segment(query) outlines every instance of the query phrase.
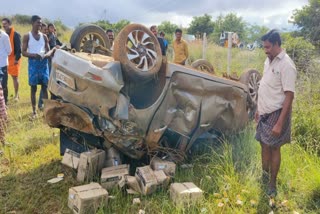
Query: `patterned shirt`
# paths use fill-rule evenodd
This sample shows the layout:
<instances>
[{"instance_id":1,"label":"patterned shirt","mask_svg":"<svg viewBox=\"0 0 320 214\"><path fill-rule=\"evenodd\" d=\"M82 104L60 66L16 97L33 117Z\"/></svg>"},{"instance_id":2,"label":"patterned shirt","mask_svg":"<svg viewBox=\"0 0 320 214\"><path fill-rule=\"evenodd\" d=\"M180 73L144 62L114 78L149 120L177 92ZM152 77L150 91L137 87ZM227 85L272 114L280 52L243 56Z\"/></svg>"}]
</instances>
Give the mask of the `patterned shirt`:
<instances>
[{"instance_id":1,"label":"patterned shirt","mask_svg":"<svg viewBox=\"0 0 320 214\"><path fill-rule=\"evenodd\" d=\"M5 143L5 132L7 121L7 114L3 92L2 88L0 88L0 143Z\"/></svg>"}]
</instances>

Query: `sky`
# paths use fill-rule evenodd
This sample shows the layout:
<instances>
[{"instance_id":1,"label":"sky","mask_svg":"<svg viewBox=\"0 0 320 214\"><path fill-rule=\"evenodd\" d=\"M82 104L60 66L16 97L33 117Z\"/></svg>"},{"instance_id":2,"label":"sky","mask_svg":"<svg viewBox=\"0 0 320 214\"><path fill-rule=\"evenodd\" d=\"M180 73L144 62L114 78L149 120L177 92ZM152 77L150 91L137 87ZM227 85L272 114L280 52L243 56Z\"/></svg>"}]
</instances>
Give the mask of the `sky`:
<instances>
[{"instance_id":1,"label":"sky","mask_svg":"<svg viewBox=\"0 0 320 214\"><path fill-rule=\"evenodd\" d=\"M53 20L60 20L69 27L75 27L80 23L93 22L99 20L107 20L113 23L122 19L126 19L134 23L140 23L149 26L155 24L159 24L163 21L169 21L182 27L188 27L194 16L201 16L206 13L212 16L214 21L218 15L225 15L231 12L241 16L243 20L251 24L263 25L271 28L286 29L290 29L294 26L288 22L294 10L299 9L308 4L308 0L269 0L265 1L253 0L219 0L162 0L158 1L152 0L58 0L51 1L47 0L14 0L6 1L2 0L0 8L0 16L5 16L17 14L32 15L38 15Z\"/></svg>"}]
</instances>

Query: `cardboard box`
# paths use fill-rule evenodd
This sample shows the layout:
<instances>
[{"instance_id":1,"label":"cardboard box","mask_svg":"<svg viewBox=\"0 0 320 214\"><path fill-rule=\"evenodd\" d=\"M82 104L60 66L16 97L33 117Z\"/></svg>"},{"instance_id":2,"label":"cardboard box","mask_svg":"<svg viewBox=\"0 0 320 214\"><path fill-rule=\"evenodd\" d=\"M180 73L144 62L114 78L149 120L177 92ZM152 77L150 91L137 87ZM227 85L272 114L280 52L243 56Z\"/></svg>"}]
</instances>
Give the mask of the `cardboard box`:
<instances>
[{"instance_id":1,"label":"cardboard box","mask_svg":"<svg viewBox=\"0 0 320 214\"><path fill-rule=\"evenodd\" d=\"M105 151L97 149L96 149L85 152L84 152L80 154L80 158L79 163L77 175L77 180L81 182L85 181L90 181L94 178L93 177L98 175L101 171L103 167L105 159Z\"/></svg>"},{"instance_id":2,"label":"cardboard box","mask_svg":"<svg viewBox=\"0 0 320 214\"><path fill-rule=\"evenodd\" d=\"M109 167L102 169L101 178L100 182L102 187L108 190L111 189L117 185L125 176L129 174L129 165L126 164L122 165Z\"/></svg>"},{"instance_id":3,"label":"cardboard box","mask_svg":"<svg viewBox=\"0 0 320 214\"><path fill-rule=\"evenodd\" d=\"M177 204L186 204L195 203L202 199L203 197L203 191L194 184L195 183L190 182L187 182L183 183L172 183L170 187L170 196L173 202Z\"/></svg>"},{"instance_id":4,"label":"cardboard box","mask_svg":"<svg viewBox=\"0 0 320 214\"><path fill-rule=\"evenodd\" d=\"M127 185L129 189L131 189L136 192L141 193L141 190L140 185L136 177L135 176L131 176L127 175L126 177L125 175L125 179L126 185Z\"/></svg>"},{"instance_id":5,"label":"cardboard box","mask_svg":"<svg viewBox=\"0 0 320 214\"><path fill-rule=\"evenodd\" d=\"M157 187L161 188L165 188L169 185L170 179L171 178L167 176L163 170L159 170L157 171L153 171L154 174L157 180Z\"/></svg>"},{"instance_id":6,"label":"cardboard box","mask_svg":"<svg viewBox=\"0 0 320 214\"><path fill-rule=\"evenodd\" d=\"M161 170L157 171L153 171L150 166L146 166L144 167L138 167L136 170L135 176L139 184L141 191L142 194L147 195L153 193L158 187L162 187L168 185L170 177L166 176L165 173Z\"/></svg>"},{"instance_id":7,"label":"cardboard box","mask_svg":"<svg viewBox=\"0 0 320 214\"><path fill-rule=\"evenodd\" d=\"M90 183L90 184L79 186L73 187L69 189L68 202L68 207L76 214L80 214L95 213L100 206L107 206L108 198L108 194L107 190L103 189L98 183Z\"/></svg>"},{"instance_id":8,"label":"cardboard box","mask_svg":"<svg viewBox=\"0 0 320 214\"><path fill-rule=\"evenodd\" d=\"M66 149L61 163L65 165L74 169L77 169L79 164L80 156L80 154L69 149Z\"/></svg>"},{"instance_id":9,"label":"cardboard box","mask_svg":"<svg viewBox=\"0 0 320 214\"><path fill-rule=\"evenodd\" d=\"M173 162L165 160L163 160L157 157L154 157L151 161L151 163L150 164L152 169L156 171L161 170L163 170L167 176L174 177L176 169L176 164Z\"/></svg>"}]
</instances>

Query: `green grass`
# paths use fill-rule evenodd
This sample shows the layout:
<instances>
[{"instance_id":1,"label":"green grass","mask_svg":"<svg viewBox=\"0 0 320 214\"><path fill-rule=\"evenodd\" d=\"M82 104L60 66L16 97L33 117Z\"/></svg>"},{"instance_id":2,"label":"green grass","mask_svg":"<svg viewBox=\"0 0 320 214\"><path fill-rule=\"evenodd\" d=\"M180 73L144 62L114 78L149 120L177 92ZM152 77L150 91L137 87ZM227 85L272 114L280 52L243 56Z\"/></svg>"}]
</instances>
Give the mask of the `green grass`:
<instances>
[{"instance_id":1,"label":"green grass","mask_svg":"<svg viewBox=\"0 0 320 214\"><path fill-rule=\"evenodd\" d=\"M167 190L160 191L150 196L140 196L142 203L138 205L132 205L132 199L137 196L129 196L118 190L114 190L109 193L116 197L109 200L109 205L98 213L138 213L139 209L143 209L148 213L269 213L271 210L267 196L259 183L261 171L260 146L254 139L254 124L250 124L244 131L236 135L226 136L218 142L202 142L202 145L190 161L195 166L190 169L178 168L174 182L184 182L191 181L204 190L204 200L197 204L184 207L176 207L171 201ZM75 180L75 171L61 165L59 153L59 130L50 128L44 123L42 115L35 121L30 121L29 117L31 113L30 90L27 81L27 66L24 58L20 79L20 102L15 103L10 99L8 112L10 120L7 136L7 140L13 146L3 148L5 153L0 159L0 213L52 213L71 213L67 205L68 189L73 186L82 184ZM282 148L282 163L279 175L279 181L276 213L319 213L320 205L320 157L305 151L300 147L298 139L294 138L293 143ZM242 51L234 49L231 70L240 73L247 68L256 68L261 71L265 56L261 50L249 51ZM210 45L207 52L207 59L212 62L218 74L226 71L226 49L214 45ZM192 59L200 58L201 54L200 46L195 44L190 47ZM56 184L50 184L46 181L54 177L59 173L64 173L66 179ZM9 96L12 100L13 89L11 77L9 80ZM304 96L298 96L297 102L304 102ZM242 201L242 205L237 204L237 200ZM313 112L315 118L317 112Z\"/></svg>"},{"instance_id":2,"label":"green grass","mask_svg":"<svg viewBox=\"0 0 320 214\"><path fill-rule=\"evenodd\" d=\"M261 72L263 71L263 62L265 59L265 55L263 51L258 49L253 51L243 50L236 48L232 48L231 51L232 55L231 56L230 73L236 72L239 76L243 72L250 68L255 69ZM205 59L209 61L213 66L217 74L220 75L223 73L227 72L227 58L228 54L227 49L219 46L215 44L210 44L209 42L206 52ZM190 57L190 61L192 62L198 59L202 58L202 44L199 42L193 42L189 47Z\"/></svg>"}]
</instances>

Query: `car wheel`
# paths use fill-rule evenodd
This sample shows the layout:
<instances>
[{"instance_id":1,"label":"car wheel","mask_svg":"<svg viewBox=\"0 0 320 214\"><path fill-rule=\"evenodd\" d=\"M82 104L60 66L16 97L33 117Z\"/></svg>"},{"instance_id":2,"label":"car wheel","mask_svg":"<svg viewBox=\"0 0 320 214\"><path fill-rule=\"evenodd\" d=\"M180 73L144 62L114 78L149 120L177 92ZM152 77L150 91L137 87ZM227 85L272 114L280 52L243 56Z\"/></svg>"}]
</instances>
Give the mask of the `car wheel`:
<instances>
[{"instance_id":1,"label":"car wheel","mask_svg":"<svg viewBox=\"0 0 320 214\"><path fill-rule=\"evenodd\" d=\"M86 25L82 25L75 30L72 35L70 41L72 49L73 47L76 51L83 52L91 53L93 49L94 45L100 45L108 49L110 49L110 43L108 38L104 30L100 27L96 25L90 24L84 24Z\"/></svg>"},{"instance_id":2,"label":"car wheel","mask_svg":"<svg viewBox=\"0 0 320 214\"><path fill-rule=\"evenodd\" d=\"M214 74L214 69L211 63L208 61L204 59L199 59L195 61L190 65L194 68L198 70L199 70L209 73Z\"/></svg>"},{"instance_id":3,"label":"car wheel","mask_svg":"<svg viewBox=\"0 0 320 214\"><path fill-rule=\"evenodd\" d=\"M120 31L114 42L113 56L116 61L120 61L122 68L125 73L131 80L136 81L145 80L153 78L157 74L160 69L162 62L162 57L160 45L157 38L153 34L151 31L142 25L138 24L130 24Z\"/></svg>"},{"instance_id":4,"label":"car wheel","mask_svg":"<svg viewBox=\"0 0 320 214\"><path fill-rule=\"evenodd\" d=\"M260 83L261 78L261 74L256 70L252 69L243 73L240 77L240 82L248 86L249 99L248 100L249 105L248 106L248 112L249 118L251 121L254 117L255 112L257 107L258 95L258 91Z\"/></svg>"}]
</instances>

